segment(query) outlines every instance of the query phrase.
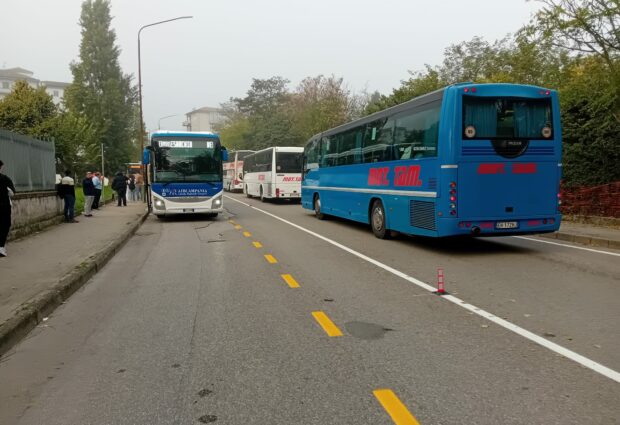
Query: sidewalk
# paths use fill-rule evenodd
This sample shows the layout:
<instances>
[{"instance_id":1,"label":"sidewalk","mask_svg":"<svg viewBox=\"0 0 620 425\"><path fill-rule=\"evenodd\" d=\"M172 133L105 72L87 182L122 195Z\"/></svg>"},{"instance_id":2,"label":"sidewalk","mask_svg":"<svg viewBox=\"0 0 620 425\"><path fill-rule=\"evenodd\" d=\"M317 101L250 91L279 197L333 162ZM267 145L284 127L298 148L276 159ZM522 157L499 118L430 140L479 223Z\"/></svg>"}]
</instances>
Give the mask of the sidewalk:
<instances>
[{"instance_id":1,"label":"sidewalk","mask_svg":"<svg viewBox=\"0 0 620 425\"><path fill-rule=\"evenodd\" d=\"M559 231L554 233L542 234L542 237L578 243L586 245L615 249L620 249L620 229L608 227L602 227L567 221L562 221Z\"/></svg>"},{"instance_id":2,"label":"sidewalk","mask_svg":"<svg viewBox=\"0 0 620 425\"><path fill-rule=\"evenodd\" d=\"M0 259L0 356L31 330L56 307L92 277L114 255L139 227L146 216L145 203L137 202L121 208L111 204L93 212L94 216L89 218L82 216L77 217L79 223L65 223L54 226L45 231L7 244L8 257Z\"/></svg>"}]
</instances>

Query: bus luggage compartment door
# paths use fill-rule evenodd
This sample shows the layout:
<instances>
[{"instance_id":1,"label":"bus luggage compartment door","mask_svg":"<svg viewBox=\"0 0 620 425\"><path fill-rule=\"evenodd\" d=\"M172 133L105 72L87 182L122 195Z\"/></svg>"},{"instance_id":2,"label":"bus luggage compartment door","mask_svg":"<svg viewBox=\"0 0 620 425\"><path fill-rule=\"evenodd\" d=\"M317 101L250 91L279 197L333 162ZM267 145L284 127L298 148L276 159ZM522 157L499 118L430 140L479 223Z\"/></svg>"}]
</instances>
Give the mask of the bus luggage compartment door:
<instances>
[{"instance_id":1,"label":"bus luggage compartment door","mask_svg":"<svg viewBox=\"0 0 620 425\"><path fill-rule=\"evenodd\" d=\"M557 163L547 162L528 163L522 162L507 162L485 163L474 162L459 164L458 181L458 217L486 218L516 217L549 216L557 214L557 196L558 184Z\"/></svg>"}]
</instances>

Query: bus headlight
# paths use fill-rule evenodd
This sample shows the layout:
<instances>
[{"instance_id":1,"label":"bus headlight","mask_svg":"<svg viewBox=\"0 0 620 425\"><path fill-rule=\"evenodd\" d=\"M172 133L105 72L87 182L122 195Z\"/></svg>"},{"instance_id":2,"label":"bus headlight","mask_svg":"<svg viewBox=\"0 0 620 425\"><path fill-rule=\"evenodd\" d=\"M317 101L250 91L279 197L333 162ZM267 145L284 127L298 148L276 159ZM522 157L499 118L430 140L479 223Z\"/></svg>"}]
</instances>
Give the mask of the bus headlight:
<instances>
[{"instance_id":1,"label":"bus headlight","mask_svg":"<svg viewBox=\"0 0 620 425\"><path fill-rule=\"evenodd\" d=\"M160 210L165 210L165 203L160 199L155 199L154 204L155 209Z\"/></svg>"},{"instance_id":2,"label":"bus headlight","mask_svg":"<svg viewBox=\"0 0 620 425\"><path fill-rule=\"evenodd\" d=\"M221 196L216 198L215 198L212 203L212 208L220 208L222 205L222 200Z\"/></svg>"}]
</instances>

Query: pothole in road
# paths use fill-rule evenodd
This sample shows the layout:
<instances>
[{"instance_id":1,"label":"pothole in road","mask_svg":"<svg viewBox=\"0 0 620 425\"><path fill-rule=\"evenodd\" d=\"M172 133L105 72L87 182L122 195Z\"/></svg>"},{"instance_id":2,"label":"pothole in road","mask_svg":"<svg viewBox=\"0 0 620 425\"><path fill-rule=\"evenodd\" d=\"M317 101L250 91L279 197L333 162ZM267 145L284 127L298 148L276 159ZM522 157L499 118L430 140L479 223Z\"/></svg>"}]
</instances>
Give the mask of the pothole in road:
<instances>
[{"instance_id":1,"label":"pothole in road","mask_svg":"<svg viewBox=\"0 0 620 425\"><path fill-rule=\"evenodd\" d=\"M211 423L217 421L217 416L213 415L205 415L198 418L198 421L201 423Z\"/></svg>"},{"instance_id":2,"label":"pothole in road","mask_svg":"<svg viewBox=\"0 0 620 425\"><path fill-rule=\"evenodd\" d=\"M345 327L348 333L356 338L368 340L373 340L383 338L386 332L393 331L393 329L387 328L381 325L376 324L372 323L354 321L345 323Z\"/></svg>"}]
</instances>

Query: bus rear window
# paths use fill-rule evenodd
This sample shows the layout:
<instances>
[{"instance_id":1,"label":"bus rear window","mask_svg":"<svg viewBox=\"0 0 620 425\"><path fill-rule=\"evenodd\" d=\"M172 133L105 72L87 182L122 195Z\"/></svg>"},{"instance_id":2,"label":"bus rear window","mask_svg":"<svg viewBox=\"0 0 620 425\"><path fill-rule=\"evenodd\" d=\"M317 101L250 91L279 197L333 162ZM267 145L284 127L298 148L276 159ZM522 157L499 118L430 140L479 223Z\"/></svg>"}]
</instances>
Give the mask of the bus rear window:
<instances>
[{"instance_id":1,"label":"bus rear window","mask_svg":"<svg viewBox=\"0 0 620 425\"><path fill-rule=\"evenodd\" d=\"M463 139L541 139L546 140L553 138L551 103L550 99L538 99L503 97L485 97L463 96L463 124L462 131Z\"/></svg>"},{"instance_id":2,"label":"bus rear window","mask_svg":"<svg viewBox=\"0 0 620 425\"><path fill-rule=\"evenodd\" d=\"M276 157L276 173L301 173L302 169L302 152L277 152Z\"/></svg>"}]
</instances>

